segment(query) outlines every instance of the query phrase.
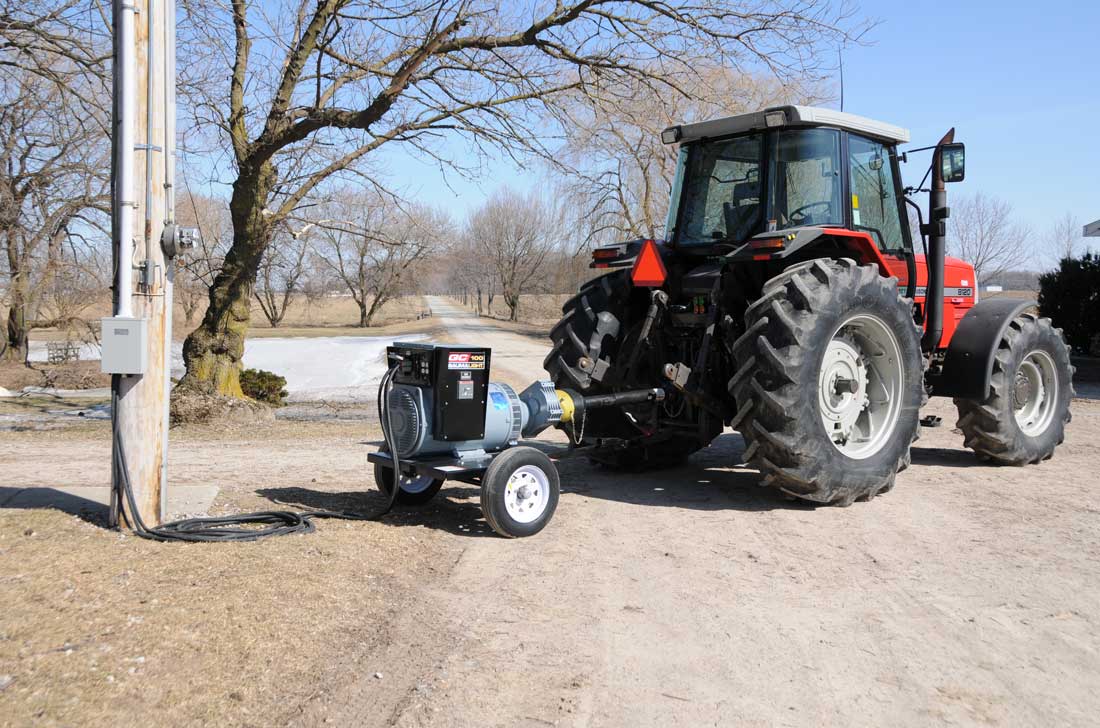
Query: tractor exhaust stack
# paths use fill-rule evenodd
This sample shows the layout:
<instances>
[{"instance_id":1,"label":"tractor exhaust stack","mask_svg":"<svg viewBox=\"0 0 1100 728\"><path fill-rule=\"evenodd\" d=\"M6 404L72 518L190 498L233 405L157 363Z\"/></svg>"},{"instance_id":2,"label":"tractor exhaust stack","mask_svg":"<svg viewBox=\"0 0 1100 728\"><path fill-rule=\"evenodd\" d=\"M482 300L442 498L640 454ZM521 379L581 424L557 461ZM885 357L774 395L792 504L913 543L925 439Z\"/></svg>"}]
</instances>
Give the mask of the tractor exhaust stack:
<instances>
[{"instance_id":1,"label":"tractor exhaust stack","mask_svg":"<svg viewBox=\"0 0 1100 728\"><path fill-rule=\"evenodd\" d=\"M946 220L949 216L942 160L944 145L953 143L954 128L951 128L935 147L931 166L932 180L929 193L929 220L927 224L928 243L929 247L927 261L928 274L925 301L925 332L922 338L922 349L926 352L933 352L938 346L943 334L943 301L946 231Z\"/></svg>"}]
</instances>

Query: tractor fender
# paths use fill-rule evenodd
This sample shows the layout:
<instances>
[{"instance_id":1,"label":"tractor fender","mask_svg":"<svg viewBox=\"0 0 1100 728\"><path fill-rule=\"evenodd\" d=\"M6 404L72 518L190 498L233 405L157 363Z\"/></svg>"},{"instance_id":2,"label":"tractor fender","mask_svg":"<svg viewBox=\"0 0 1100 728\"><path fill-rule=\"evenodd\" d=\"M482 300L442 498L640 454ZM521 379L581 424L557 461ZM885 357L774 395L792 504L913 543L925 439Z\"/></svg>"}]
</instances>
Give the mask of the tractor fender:
<instances>
[{"instance_id":1,"label":"tractor fender","mask_svg":"<svg viewBox=\"0 0 1100 728\"><path fill-rule=\"evenodd\" d=\"M933 395L978 400L984 400L988 395L995 353L1011 321L1028 309L1038 305L1032 300L1004 297L981 300L962 319L951 337L940 373L929 377Z\"/></svg>"},{"instance_id":2,"label":"tractor fender","mask_svg":"<svg viewBox=\"0 0 1100 728\"><path fill-rule=\"evenodd\" d=\"M729 262L769 261L789 259L823 239L833 239L860 264L875 264L879 269L881 274L888 277L892 275L888 265L868 232L834 227L811 226L765 232L756 235L725 258Z\"/></svg>"}]
</instances>

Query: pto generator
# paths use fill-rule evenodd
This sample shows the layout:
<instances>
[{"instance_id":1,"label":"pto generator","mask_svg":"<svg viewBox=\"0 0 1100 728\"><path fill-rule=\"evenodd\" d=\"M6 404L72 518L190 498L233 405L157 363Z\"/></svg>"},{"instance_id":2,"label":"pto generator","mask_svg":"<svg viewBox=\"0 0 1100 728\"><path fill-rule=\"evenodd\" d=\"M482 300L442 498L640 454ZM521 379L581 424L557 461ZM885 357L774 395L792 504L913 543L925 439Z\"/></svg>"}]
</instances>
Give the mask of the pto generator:
<instances>
[{"instance_id":1,"label":"pto generator","mask_svg":"<svg viewBox=\"0 0 1100 728\"><path fill-rule=\"evenodd\" d=\"M584 397L570 390L557 390L551 381L536 381L518 394L507 384L489 381L491 350L483 347L395 342L386 352L391 366L380 387L380 415L386 447L371 455L377 487L392 497L396 485L396 503L415 505L428 502L448 478L480 486L483 515L495 531L510 538L533 535L546 526L555 511L559 493L559 479L555 465L543 450L519 445L520 438L532 438L554 425L568 430L585 421L590 409L662 401L665 390L655 388Z\"/></svg>"}]
</instances>

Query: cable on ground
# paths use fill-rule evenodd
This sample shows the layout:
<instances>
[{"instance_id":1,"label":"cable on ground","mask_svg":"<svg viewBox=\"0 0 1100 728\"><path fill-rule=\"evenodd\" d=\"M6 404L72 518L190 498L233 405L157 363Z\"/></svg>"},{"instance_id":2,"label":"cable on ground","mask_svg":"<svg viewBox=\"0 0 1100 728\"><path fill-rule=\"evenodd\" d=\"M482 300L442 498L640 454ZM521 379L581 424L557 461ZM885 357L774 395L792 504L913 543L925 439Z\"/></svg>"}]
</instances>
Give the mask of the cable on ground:
<instances>
[{"instance_id":1,"label":"cable on ground","mask_svg":"<svg viewBox=\"0 0 1100 728\"><path fill-rule=\"evenodd\" d=\"M151 528L144 523L137 508L128 472L123 444L120 437L117 417L121 374L112 375L112 456L117 475L115 487L120 509L123 499L130 509L122 514L131 524L134 533L140 537L159 541L226 542L252 541L268 537L316 531L314 519L323 518L350 520L377 520L389 512L395 503L400 486L400 465L392 433L388 403L388 389L401 362L398 358L381 379L377 402L380 421L386 445L393 459L393 483L386 506L376 513L368 514L345 511L309 511L297 512L280 510L264 511L227 516L191 518L174 521Z\"/></svg>"}]
</instances>

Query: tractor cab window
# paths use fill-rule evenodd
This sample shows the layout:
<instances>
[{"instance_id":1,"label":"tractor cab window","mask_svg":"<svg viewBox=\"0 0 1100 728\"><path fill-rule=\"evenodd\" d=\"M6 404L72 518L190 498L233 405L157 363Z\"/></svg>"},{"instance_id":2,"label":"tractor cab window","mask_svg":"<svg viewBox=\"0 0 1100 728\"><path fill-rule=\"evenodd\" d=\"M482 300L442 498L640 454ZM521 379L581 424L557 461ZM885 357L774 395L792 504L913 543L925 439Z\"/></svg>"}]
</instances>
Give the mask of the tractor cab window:
<instances>
[{"instance_id":1,"label":"tractor cab window","mask_svg":"<svg viewBox=\"0 0 1100 728\"><path fill-rule=\"evenodd\" d=\"M682 177L683 191L675 222L674 238L679 245L694 245L741 242L762 229L761 180L761 165L763 154L763 136L755 134L711 142L703 142L691 145L686 161L686 171Z\"/></svg>"},{"instance_id":2,"label":"tractor cab window","mask_svg":"<svg viewBox=\"0 0 1100 728\"><path fill-rule=\"evenodd\" d=\"M906 249L906 242L903 236L901 214L895 181L895 167L888 148L883 144L850 133L849 138L849 156L851 187L852 228L870 233L879 249L887 253L900 254Z\"/></svg>"},{"instance_id":3,"label":"tractor cab window","mask_svg":"<svg viewBox=\"0 0 1100 728\"><path fill-rule=\"evenodd\" d=\"M805 226L828 225L844 225L844 212L841 202L842 180L840 162L840 133L831 129L796 129L781 131L775 134L769 166L770 196L769 224L773 220L777 229Z\"/></svg>"}]
</instances>

